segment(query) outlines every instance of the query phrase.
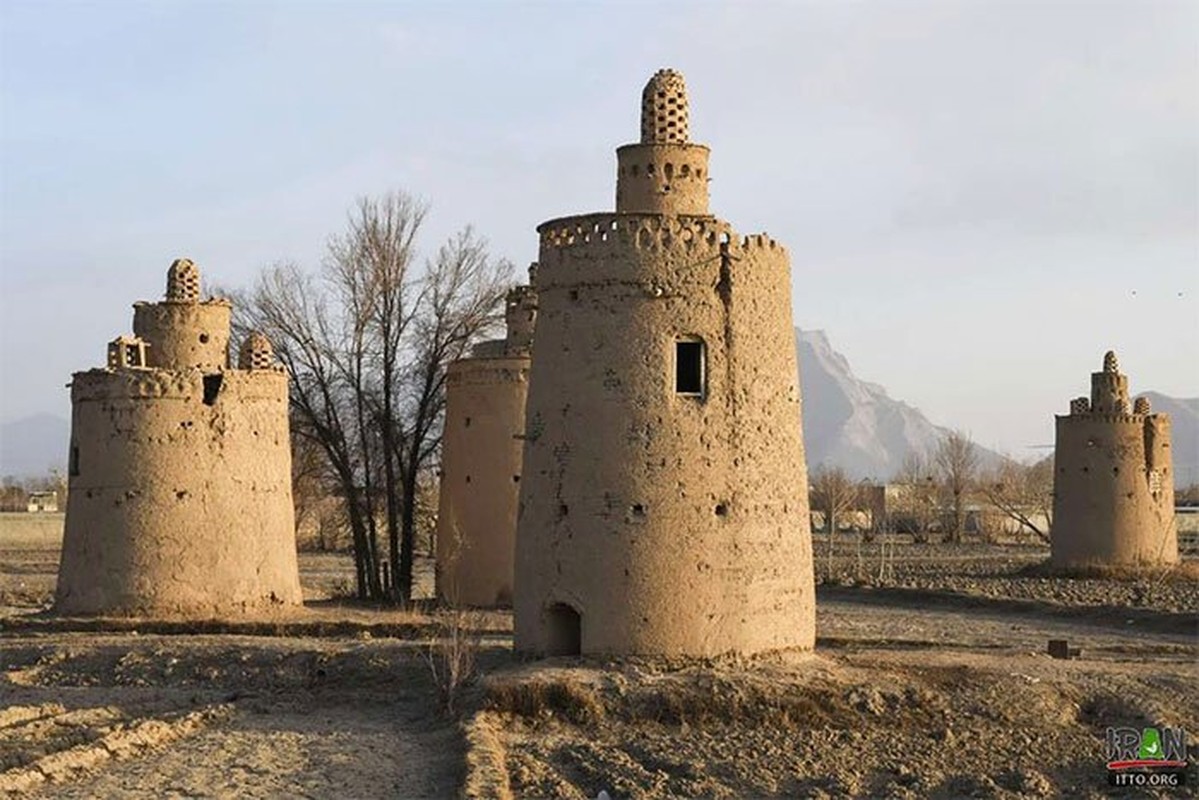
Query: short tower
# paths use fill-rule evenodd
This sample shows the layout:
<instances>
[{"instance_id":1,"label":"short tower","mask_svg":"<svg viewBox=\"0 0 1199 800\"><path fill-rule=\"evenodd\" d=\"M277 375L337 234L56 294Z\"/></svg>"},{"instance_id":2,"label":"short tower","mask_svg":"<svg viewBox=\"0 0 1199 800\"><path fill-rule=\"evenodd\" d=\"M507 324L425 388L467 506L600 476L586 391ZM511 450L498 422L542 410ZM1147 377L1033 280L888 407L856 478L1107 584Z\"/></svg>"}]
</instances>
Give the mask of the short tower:
<instances>
[{"instance_id":1,"label":"short tower","mask_svg":"<svg viewBox=\"0 0 1199 800\"><path fill-rule=\"evenodd\" d=\"M505 306L506 338L477 344L469 357L451 363L447 374L445 423L437 530L437 589L440 599L457 606L511 606L513 595L513 567L518 493L521 479L524 422L532 339L537 317L537 297L531 286L517 286L507 293Z\"/></svg>"},{"instance_id":2,"label":"short tower","mask_svg":"<svg viewBox=\"0 0 1199 800\"><path fill-rule=\"evenodd\" d=\"M641 95L641 142L618 148L616 211L555 219L539 225L540 254L535 282L539 307L529 387L516 549L515 646L521 652L544 655L580 653L710 655L814 646L814 590L788 255L784 247L764 234L743 236L708 212L708 148L689 142L689 103L682 75L665 69L652 77Z\"/></svg>"},{"instance_id":3,"label":"short tower","mask_svg":"<svg viewBox=\"0 0 1199 800\"><path fill-rule=\"evenodd\" d=\"M1170 447L1170 421L1168 415L1152 413L1148 399L1142 396L1130 405L1127 376L1120 372L1115 354L1110 351L1104 357L1102 370L1091 374L1091 396L1072 399L1069 414L1056 416L1054 511L1051 538L1052 565L1067 570L1095 566L1129 566L1167 564L1178 562L1177 530L1174 518L1174 494Z\"/></svg>"},{"instance_id":4,"label":"short tower","mask_svg":"<svg viewBox=\"0 0 1199 800\"><path fill-rule=\"evenodd\" d=\"M230 303L223 300L201 301L199 268L182 258L170 265L165 302L135 304L135 337L121 336L108 345L107 367L75 373L71 385L72 413L68 503L55 606L59 613L201 618L301 604L292 507L287 374L274 363L269 341L260 333L251 334L241 349L238 370L228 365Z\"/></svg>"}]
</instances>

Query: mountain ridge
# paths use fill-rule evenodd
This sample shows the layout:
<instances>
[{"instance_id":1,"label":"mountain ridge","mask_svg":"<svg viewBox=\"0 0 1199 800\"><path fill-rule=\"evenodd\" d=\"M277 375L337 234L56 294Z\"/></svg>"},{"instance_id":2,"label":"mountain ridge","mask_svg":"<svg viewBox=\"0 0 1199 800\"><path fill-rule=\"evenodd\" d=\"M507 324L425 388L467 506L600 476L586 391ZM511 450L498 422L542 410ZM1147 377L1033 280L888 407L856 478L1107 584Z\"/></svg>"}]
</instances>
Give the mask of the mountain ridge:
<instances>
[{"instance_id":1,"label":"mountain ridge","mask_svg":"<svg viewBox=\"0 0 1199 800\"><path fill-rule=\"evenodd\" d=\"M893 477L909 454L931 450L951 428L933 423L916 407L890 396L884 386L856 377L846 357L835 349L825 331L794 329L804 403L803 426L808 467L811 472L822 466L839 467L853 478L883 482ZM0 425L0 476L31 477L46 475L51 469L65 470L70 422L55 415L44 412ZM1149 398L1153 409L1171 415L1176 485L1183 486L1199 482L1199 398L1176 398L1151 390L1138 393ZM985 466L997 463L1003 456L981 447Z\"/></svg>"}]
</instances>

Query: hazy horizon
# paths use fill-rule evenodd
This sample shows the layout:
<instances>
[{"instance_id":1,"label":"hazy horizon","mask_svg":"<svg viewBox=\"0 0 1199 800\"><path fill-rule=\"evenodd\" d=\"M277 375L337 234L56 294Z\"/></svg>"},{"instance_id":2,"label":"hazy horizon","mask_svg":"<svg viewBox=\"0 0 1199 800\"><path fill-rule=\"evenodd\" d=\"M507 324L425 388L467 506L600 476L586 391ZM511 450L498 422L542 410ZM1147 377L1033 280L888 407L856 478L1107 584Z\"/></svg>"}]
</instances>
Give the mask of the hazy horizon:
<instances>
[{"instance_id":1,"label":"hazy horizon","mask_svg":"<svg viewBox=\"0 0 1199 800\"><path fill-rule=\"evenodd\" d=\"M548 218L613 207L616 147L637 139L640 89L656 68L674 66L688 78L692 140L711 146L712 211L746 233L766 230L791 250L796 327L823 330L857 373L942 425L968 431L981 445L1023 457L1053 440L1053 415L1084 393L1106 350L1115 349L1135 391L1199 397L1199 6L1185 2L1014 5L1002 3L582 4L108 4L7 2L0 18L0 423L42 412L68 417L70 372L103 364L105 342L130 328L132 302L160 298L170 260L187 255L201 265L207 286L245 286L268 263L289 258L315 269L327 236L339 230L355 197L401 188L432 202L423 250L470 223L520 269L536 258L535 225Z\"/></svg>"}]
</instances>

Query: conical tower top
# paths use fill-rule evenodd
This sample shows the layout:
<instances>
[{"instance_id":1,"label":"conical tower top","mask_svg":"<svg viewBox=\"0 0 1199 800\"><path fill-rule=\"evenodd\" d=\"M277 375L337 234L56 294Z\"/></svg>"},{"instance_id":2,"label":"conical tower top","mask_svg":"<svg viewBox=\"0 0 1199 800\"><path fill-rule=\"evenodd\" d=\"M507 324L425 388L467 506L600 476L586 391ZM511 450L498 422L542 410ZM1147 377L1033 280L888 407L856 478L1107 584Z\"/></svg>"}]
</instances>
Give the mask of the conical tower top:
<instances>
[{"instance_id":1,"label":"conical tower top","mask_svg":"<svg viewBox=\"0 0 1199 800\"><path fill-rule=\"evenodd\" d=\"M660 69L647 83L642 93L641 144L668 143L688 143L689 110L685 82L682 74L671 69Z\"/></svg>"},{"instance_id":2,"label":"conical tower top","mask_svg":"<svg viewBox=\"0 0 1199 800\"><path fill-rule=\"evenodd\" d=\"M175 260L169 267L167 280L166 299L172 301L198 302L200 298L200 274L199 269L190 259L182 258Z\"/></svg>"},{"instance_id":3,"label":"conical tower top","mask_svg":"<svg viewBox=\"0 0 1199 800\"><path fill-rule=\"evenodd\" d=\"M1103 371L1110 373L1118 373L1119 369L1117 357L1114 351L1107 351L1104 356L1103 363Z\"/></svg>"}]
</instances>

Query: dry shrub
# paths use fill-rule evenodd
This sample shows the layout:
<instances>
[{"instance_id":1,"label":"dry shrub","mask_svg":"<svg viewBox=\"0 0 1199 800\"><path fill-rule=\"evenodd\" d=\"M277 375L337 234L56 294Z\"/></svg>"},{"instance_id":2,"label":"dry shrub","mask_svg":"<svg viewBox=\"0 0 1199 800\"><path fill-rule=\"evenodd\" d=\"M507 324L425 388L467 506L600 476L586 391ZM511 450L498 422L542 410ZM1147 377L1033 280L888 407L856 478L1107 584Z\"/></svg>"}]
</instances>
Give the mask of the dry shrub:
<instances>
[{"instance_id":1,"label":"dry shrub","mask_svg":"<svg viewBox=\"0 0 1199 800\"><path fill-rule=\"evenodd\" d=\"M494 711L534 719L555 716L560 716L576 724L581 724L602 719L605 714L603 703L592 687L565 677L557 678L540 678L529 680L511 680L494 683L487 687L486 707Z\"/></svg>"},{"instance_id":2,"label":"dry shrub","mask_svg":"<svg viewBox=\"0 0 1199 800\"><path fill-rule=\"evenodd\" d=\"M476 612L454 609L445 614L437 627L437 632L426 644L425 655L442 707L449 714L456 713L457 702L463 690L475 682L478 676L477 659L482 637L481 616Z\"/></svg>"}]
</instances>

